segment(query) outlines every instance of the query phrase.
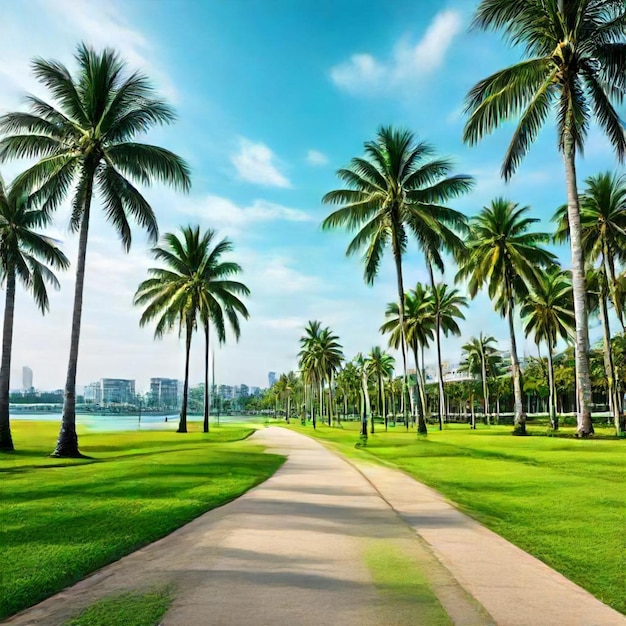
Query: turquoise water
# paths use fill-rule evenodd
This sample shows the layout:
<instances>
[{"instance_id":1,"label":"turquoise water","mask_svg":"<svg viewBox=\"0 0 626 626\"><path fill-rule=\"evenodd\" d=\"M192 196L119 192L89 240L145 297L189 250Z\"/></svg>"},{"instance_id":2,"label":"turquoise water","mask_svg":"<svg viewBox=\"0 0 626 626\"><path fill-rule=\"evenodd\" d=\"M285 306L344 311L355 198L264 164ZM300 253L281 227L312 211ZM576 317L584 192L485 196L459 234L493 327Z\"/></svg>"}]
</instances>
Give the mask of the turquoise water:
<instances>
[{"instance_id":1,"label":"turquoise water","mask_svg":"<svg viewBox=\"0 0 626 626\"><path fill-rule=\"evenodd\" d=\"M99 432L133 430L177 430L179 415L175 414L166 416L160 415L142 414L141 419L136 415L124 416L111 415L77 414L76 419L77 425L82 425L90 430ZM11 414L11 421L35 421L60 422L62 414L45 412L21 413ZM220 424L243 422L258 423L263 419L258 416L232 415L225 416L221 415L219 419ZM203 421L201 416L190 416L187 421L194 422ZM211 426L218 424L218 418L212 415L210 421Z\"/></svg>"}]
</instances>

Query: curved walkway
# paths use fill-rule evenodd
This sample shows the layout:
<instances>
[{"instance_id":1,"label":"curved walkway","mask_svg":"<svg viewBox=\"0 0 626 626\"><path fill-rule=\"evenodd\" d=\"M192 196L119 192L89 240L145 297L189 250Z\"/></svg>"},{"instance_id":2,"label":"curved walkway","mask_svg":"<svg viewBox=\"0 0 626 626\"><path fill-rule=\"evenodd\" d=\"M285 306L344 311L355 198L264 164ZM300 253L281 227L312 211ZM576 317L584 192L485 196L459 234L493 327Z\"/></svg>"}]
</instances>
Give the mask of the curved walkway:
<instances>
[{"instance_id":1,"label":"curved walkway","mask_svg":"<svg viewBox=\"0 0 626 626\"><path fill-rule=\"evenodd\" d=\"M175 597L162 626L251 625L432 626L432 613L427 613L424 598L390 596L367 564L366 555L373 544L387 552L400 554L415 570L423 573L453 623L463 626L626 626L626 619L554 571L452 508L441 496L398 471L367 464L352 465L308 437L275 426L255 433L253 440L289 458L273 477L233 502L200 517L170 535L106 567L72 587L5 622L12 625L59 625L82 609L105 595L163 585L172 585Z\"/></svg>"}]
</instances>

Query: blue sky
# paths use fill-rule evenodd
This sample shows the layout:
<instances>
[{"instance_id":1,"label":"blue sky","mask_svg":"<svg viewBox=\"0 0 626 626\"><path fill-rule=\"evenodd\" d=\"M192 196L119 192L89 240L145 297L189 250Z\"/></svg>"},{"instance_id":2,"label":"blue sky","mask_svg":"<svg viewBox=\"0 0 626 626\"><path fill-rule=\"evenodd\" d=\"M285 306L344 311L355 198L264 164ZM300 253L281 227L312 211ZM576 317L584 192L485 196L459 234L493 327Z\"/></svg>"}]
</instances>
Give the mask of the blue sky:
<instances>
[{"instance_id":1,"label":"blue sky","mask_svg":"<svg viewBox=\"0 0 626 626\"><path fill-rule=\"evenodd\" d=\"M296 367L299 336L308 319L320 319L341 337L347 358L385 342L378 332L387 302L395 298L395 278L389 258L373 288L364 285L359 258L346 259L347 233L322 233L319 224L328 211L319 199L338 184L334 172L356 156L382 123L407 127L455 161L455 171L476 176L476 190L452 205L470 215L499 194L531 207L546 229L554 209L565 200L564 174L553 131L547 127L511 183L506 185L499 179L499 167L512 129L508 125L473 149L461 144L464 95L475 82L519 57L495 36L467 31L475 2L384 2L260 0L138 0L118 1L30 0L21 3L0 0L2 48L0 55L0 112L17 109L25 92L46 95L29 74L29 60L36 55L71 63L77 41L116 47L132 67L146 71L180 114L175 126L155 130L147 140L173 149L189 161L193 170L193 189L186 197L163 187L146 190L164 233L187 223L213 228L232 239L252 295L248 303L252 315L238 344L231 340L216 353L217 382L266 386L268 370L285 371ZM78 378L79 386L102 377L134 377L143 390L151 376L182 377L183 353L177 335L154 343L151 330L138 328L139 311L131 305L133 292L151 264L144 235L136 229L132 252L124 255L111 227L98 215L91 229ZM16 374L23 364L33 368L37 388L62 387L68 351L74 274L72 270L61 277L62 289L51 297L51 312L42 319L27 295L19 292L13 361ZM471 303L461 337L444 340L443 357L456 362L463 342L481 330L497 336L506 350L509 333L484 295ZM607 141L593 128L578 178L617 166ZM74 262L77 242L67 231L67 211L61 210L52 230ZM406 257L405 285L427 280L420 254L412 250ZM202 340L192 354L192 383L202 379ZM4 164L3 177L9 181L24 164ZM520 339L523 351L534 353L533 343ZM567 268L569 252L556 250Z\"/></svg>"}]
</instances>

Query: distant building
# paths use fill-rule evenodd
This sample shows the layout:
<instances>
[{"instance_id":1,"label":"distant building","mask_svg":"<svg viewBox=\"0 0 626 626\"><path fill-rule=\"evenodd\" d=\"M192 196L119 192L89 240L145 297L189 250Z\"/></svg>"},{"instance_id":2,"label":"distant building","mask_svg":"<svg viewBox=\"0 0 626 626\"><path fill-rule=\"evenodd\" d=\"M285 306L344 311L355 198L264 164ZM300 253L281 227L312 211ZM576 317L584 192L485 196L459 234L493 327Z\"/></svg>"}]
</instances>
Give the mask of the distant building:
<instances>
[{"instance_id":1,"label":"distant building","mask_svg":"<svg viewBox=\"0 0 626 626\"><path fill-rule=\"evenodd\" d=\"M233 400L235 396L234 391L234 387L229 385L220 385L218 388L218 395L221 400Z\"/></svg>"},{"instance_id":2,"label":"distant building","mask_svg":"<svg viewBox=\"0 0 626 626\"><path fill-rule=\"evenodd\" d=\"M84 400L86 404L94 404L98 405L102 404L102 388L100 382L94 382L85 386L84 391Z\"/></svg>"},{"instance_id":3,"label":"distant building","mask_svg":"<svg viewBox=\"0 0 626 626\"><path fill-rule=\"evenodd\" d=\"M103 378L101 380L102 404L106 405L111 404L129 404L134 403L136 398L135 389L135 380L125 379L117 379Z\"/></svg>"},{"instance_id":4,"label":"distant building","mask_svg":"<svg viewBox=\"0 0 626 626\"><path fill-rule=\"evenodd\" d=\"M247 385L243 384L241 384L237 389L237 397L241 398L245 398L249 396L250 394L250 389Z\"/></svg>"},{"instance_id":5,"label":"distant building","mask_svg":"<svg viewBox=\"0 0 626 626\"><path fill-rule=\"evenodd\" d=\"M276 374L276 372L272 371L271 370L268 374L268 379L269 387L271 388L275 384L277 379Z\"/></svg>"},{"instance_id":6,"label":"distant building","mask_svg":"<svg viewBox=\"0 0 626 626\"><path fill-rule=\"evenodd\" d=\"M24 366L22 369L22 387L24 391L30 391L33 387L33 371L30 367Z\"/></svg>"},{"instance_id":7,"label":"distant building","mask_svg":"<svg viewBox=\"0 0 626 626\"><path fill-rule=\"evenodd\" d=\"M177 379L163 378L150 378L150 392L149 401L151 406L166 409L176 409L179 405L179 382Z\"/></svg>"},{"instance_id":8,"label":"distant building","mask_svg":"<svg viewBox=\"0 0 626 626\"><path fill-rule=\"evenodd\" d=\"M259 387L253 386L254 387L250 387L250 395L254 396L258 396L261 394L261 390Z\"/></svg>"}]
</instances>

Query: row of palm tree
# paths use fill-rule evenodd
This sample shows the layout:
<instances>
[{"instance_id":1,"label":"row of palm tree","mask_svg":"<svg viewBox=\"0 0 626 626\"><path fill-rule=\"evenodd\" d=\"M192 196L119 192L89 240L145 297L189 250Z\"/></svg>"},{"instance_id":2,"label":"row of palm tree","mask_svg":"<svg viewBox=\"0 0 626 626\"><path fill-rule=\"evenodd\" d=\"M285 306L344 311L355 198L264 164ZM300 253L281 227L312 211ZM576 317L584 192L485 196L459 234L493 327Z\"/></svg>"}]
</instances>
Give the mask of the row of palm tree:
<instances>
[{"instance_id":1,"label":"row of palm tree","mask_svg":"<svg viewBox=\"0 0 626 626\"><path fill-rule=\"evenodd\" d=\"M466 103L467 122L463 138L471 146L509 120L519 120L502 166L502 178L510 180L551 113L555 110L560 151L564 159L567 196L567 218L572 257L572 275L575 329L579 435L586 436L592 432L589 362L588 302L580 204L576 176L576 154L582 152L591 120L595 121L607 136L621 162L626 156L626 132L614 104L621 104L626 94L626 50L624 46L626 8L622 0L530 0L522 3L505 0L482 0L473 19L476 29L501 31L511 44L523 48L528 58L479 82L469 92ZM468 233L464 217L448 206L450 200L470 190L473 180L465 175L450 176L450 161L434 158L430 145L416 142L410 132L381 128L375 141L365 143L365 157L357 157L337 174L348 187L326 194L324 202L342 205L323 222L325 228L344 227L357 233L346 250L350 255L364 250L365 278L370 285L377 275L385 248L390 244L396 270L404 387L407 383L405 313L402 262L411 235L424 256L434 288L433 266L443 270L442 251L458 259L463 248L460 236ZM496 281L476 246L471 244L462 269L464 277L471 278L473 296L484 284L511 325L516 293L531 288L535 277L530 263L517 259L525 274L519 282L501 261ZM544 267L552 263L551 255L536 245L547 241L547 236L525 233L532 220L526 218L515 225L526 241L519 245ZM496 224L474 222L470 227L486 236L494 226L505 227L507 221L521 216L503 199L490 217ZM522 434L524 418L519 379L516 375L516 422ZM514 344L511 351L513 372L520 372Z\"/></svg>"},{"instance_id":2,"label":"row of palm tree","mask_svg":"<svg viewBox=\"0 0 626 626\"><path fill-rule=\"evenodd\" d=\"M35 231L49 224L55 211L68 197L71 201L70 230L79 233L79 241L69 355L60 432L53 456L80 457L76 427L76 382L88 239L93 201L96 195L106 218L116 232L126 252L130 249L132 238L131 220L147 232L150 242L158 242L158 222L150 204L135 185L167 184L182 191L190 190L190 171L184 160L167 149L136 141L154 126L171 124L176 118L173 109L157 95L148 78L139 72L129 72L123 60L110 48L99 53L81 43L75 55L78 69L74 76L62 63L40 59L33 60L33 73L51 95L50 103L34 96L27 96L28 112L11 112L0 117L0 161L11 159L35 159L36 163L17 176L8 189L0 182L0 269L7 288L4 322L2 364L0 370L0 450L12 450L8 399L16 277L31 291L43 313L49 308L45 284L59 285L51 269L64 269L70 264L55 241ZM238 339L240 331L239 317L248 318L247 309L238 296L249 294L246 286L232 279L241 269L237 264L220 259L233 248L227 239L214 245L215 233L191 227L183 229L181 238L169 232L151 254L167 267L150 269L150 277L139 286L134 302L148 305L141 319L142 325L157 318L156 337L176 326L185 331L186 358L184 396L179 431L185 432L191 333L201 325L205 334L205 402L204 431L208 431L208 391L209 325L214 328L220 343L225 340L225 319Z\"/></svg>"}]
</instances>

